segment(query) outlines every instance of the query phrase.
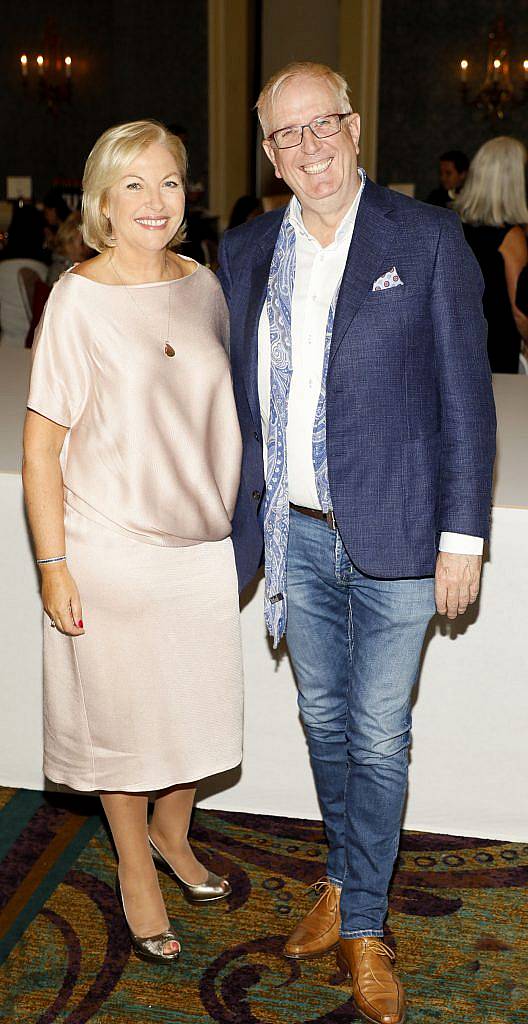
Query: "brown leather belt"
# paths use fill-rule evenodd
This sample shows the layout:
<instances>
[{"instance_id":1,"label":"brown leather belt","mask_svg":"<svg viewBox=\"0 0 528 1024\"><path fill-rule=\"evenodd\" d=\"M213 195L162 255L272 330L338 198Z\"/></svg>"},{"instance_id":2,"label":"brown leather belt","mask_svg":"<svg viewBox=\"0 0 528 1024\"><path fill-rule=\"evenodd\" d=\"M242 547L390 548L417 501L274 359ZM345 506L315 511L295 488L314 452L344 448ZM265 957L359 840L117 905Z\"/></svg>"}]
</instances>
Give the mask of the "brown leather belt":
<instances>
[{"instance_id":1,"label":"brown leather belt","mask_svg":"<svg viewBox=\"0 0 528 1024\"><path fill-rule=\"evenodd\" d=\"M333 510L329 510L326 514L321 510L313 509L308 507L300 506L290 502L290 508L301 514L326 522L330 529L335 530L336 528L335 520Z\"/></svg>"}]
</instances>

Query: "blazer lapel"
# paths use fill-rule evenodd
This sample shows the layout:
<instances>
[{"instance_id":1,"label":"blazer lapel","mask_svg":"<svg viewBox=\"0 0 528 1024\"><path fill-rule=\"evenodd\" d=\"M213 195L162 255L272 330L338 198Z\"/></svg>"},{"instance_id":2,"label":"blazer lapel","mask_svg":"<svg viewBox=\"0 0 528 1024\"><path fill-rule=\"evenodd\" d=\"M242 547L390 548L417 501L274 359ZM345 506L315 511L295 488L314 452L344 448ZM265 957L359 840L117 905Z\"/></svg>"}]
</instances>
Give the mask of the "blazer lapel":
<instances>
[{"instance_id":1,"label":"blazer lapel","mask_svg":"<svg viewBox=\"0 0 528 1024\"><path fill-rule=\"evenodd\" d=\"M397 227L387 216L391 209L390 196L367 179L363 195L360 201L355 226L344 272L336 309L329 361L332 362L349 326L377 277L386 269L384 261L385 254L389 254L394 243Z\"/></svg>"},{"instance_id":2,"label":"blazer lapel","mask_svg":"<svg viewBox=\"0 0 528 1024\"><path fill-rule=\"evenodd\" d=\"M259 431L261 422L258 391L258 328L263 306L266 299L270 268L276 241L282 221L282 217L268 226L266 231L259 241L256 258L251 271L249 287L249 297L246 312L244 332L248 347L244 361L244 367L243 376L249 404L255 424Z\"/></svg>"}]
</instances>

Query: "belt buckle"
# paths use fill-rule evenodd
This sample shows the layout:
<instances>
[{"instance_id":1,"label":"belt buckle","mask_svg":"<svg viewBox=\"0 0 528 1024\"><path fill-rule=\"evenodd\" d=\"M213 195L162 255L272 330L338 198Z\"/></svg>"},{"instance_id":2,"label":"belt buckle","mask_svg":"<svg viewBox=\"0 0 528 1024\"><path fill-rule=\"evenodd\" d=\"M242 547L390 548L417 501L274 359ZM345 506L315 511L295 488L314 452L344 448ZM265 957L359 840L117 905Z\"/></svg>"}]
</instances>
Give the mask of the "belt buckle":
<instances>
[{"instance_id":1,"label":"belt buckle","mask_svg":"<svg viewBox=\"0 0 528 1024\"><path fill-rule=\"evenodd\" d=\"M336 524L333 509L329 509L325 516L327 524L329 528L335 531L336 529Z\"/></svg>"}]
</instances>

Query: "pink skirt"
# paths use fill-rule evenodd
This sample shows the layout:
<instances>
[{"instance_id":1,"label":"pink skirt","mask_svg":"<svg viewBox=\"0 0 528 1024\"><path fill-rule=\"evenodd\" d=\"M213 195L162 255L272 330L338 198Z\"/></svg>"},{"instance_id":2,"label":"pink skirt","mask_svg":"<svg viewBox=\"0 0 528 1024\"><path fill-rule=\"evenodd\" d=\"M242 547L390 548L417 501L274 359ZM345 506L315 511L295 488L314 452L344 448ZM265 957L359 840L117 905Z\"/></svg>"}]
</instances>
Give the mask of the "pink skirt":
<instances>
[{"instance_id":1,"label":"pink skirt","mask_svg":"<svg viewBox=\"0 0 528 1024\"><path fill-rule=\"evenodd\" d=\"M184 547L164 547L146 543L95 522L68 507L65 512L67 563L81 595L85 635L73 639L50 627L48 616L44 616L44 772L49 779L81 791L151 791L194 781L239 765L242 751L243 682L237 582L231 538Z\"/></svg>"}]
</instances>

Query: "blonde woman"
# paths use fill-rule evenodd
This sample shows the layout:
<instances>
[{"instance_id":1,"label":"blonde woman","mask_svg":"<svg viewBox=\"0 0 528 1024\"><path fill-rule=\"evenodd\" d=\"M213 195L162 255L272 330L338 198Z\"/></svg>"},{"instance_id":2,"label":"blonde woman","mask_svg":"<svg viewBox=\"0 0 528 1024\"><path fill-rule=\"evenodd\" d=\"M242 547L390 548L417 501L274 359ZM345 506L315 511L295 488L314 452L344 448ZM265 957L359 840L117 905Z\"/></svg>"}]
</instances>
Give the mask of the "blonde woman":
<instances>
[{"instance_id":1,"label":"blonde woman","mask_svg":"<svg viewBox=\"0 0 528 1024\"><path fill-rule=\"evenodd\" d=\"M239 481L241 443L226 352L228 320L221 288L210 271L170 250L182 237L186 156L182 142L156 122L140 121L111 128L98 140L87 161L84 178L83 239L100 254L66 273L54 288L41 323L32 372L24 441L24 483L27 507L41 574L44 611L45 729L45 773L51 779L82 791L99 791L119 855L118 880L134 950L146 959L173 964L181 948L168 922L152 858L170 872L191 901L219 900L230 892L229 882L209 872L195 857L186 839L197 779L237 766L241 757L242 676L236 572L230 533ZM158 792L148 834L147 793Z\"/></svg>"},{"instance_id":2,"label":"blonde woman","mask_svg":"<svg viewBox=\"0 0 528 1024\"><path fill-rule=\"evenodd\" d=\"M507 137L498 137L485 143L477 152L471 163L466 182L453 206L461 217L466 238L479 262L485 283L483 306L488 325L488 353L492 372L518 373L521 339L528 340L528 319L517 306L515 299L519 274L528 261L528 249L525 231L528 220L525 172L527 156L525 147L519 140Z\"/></svg>"}]
</instances>

